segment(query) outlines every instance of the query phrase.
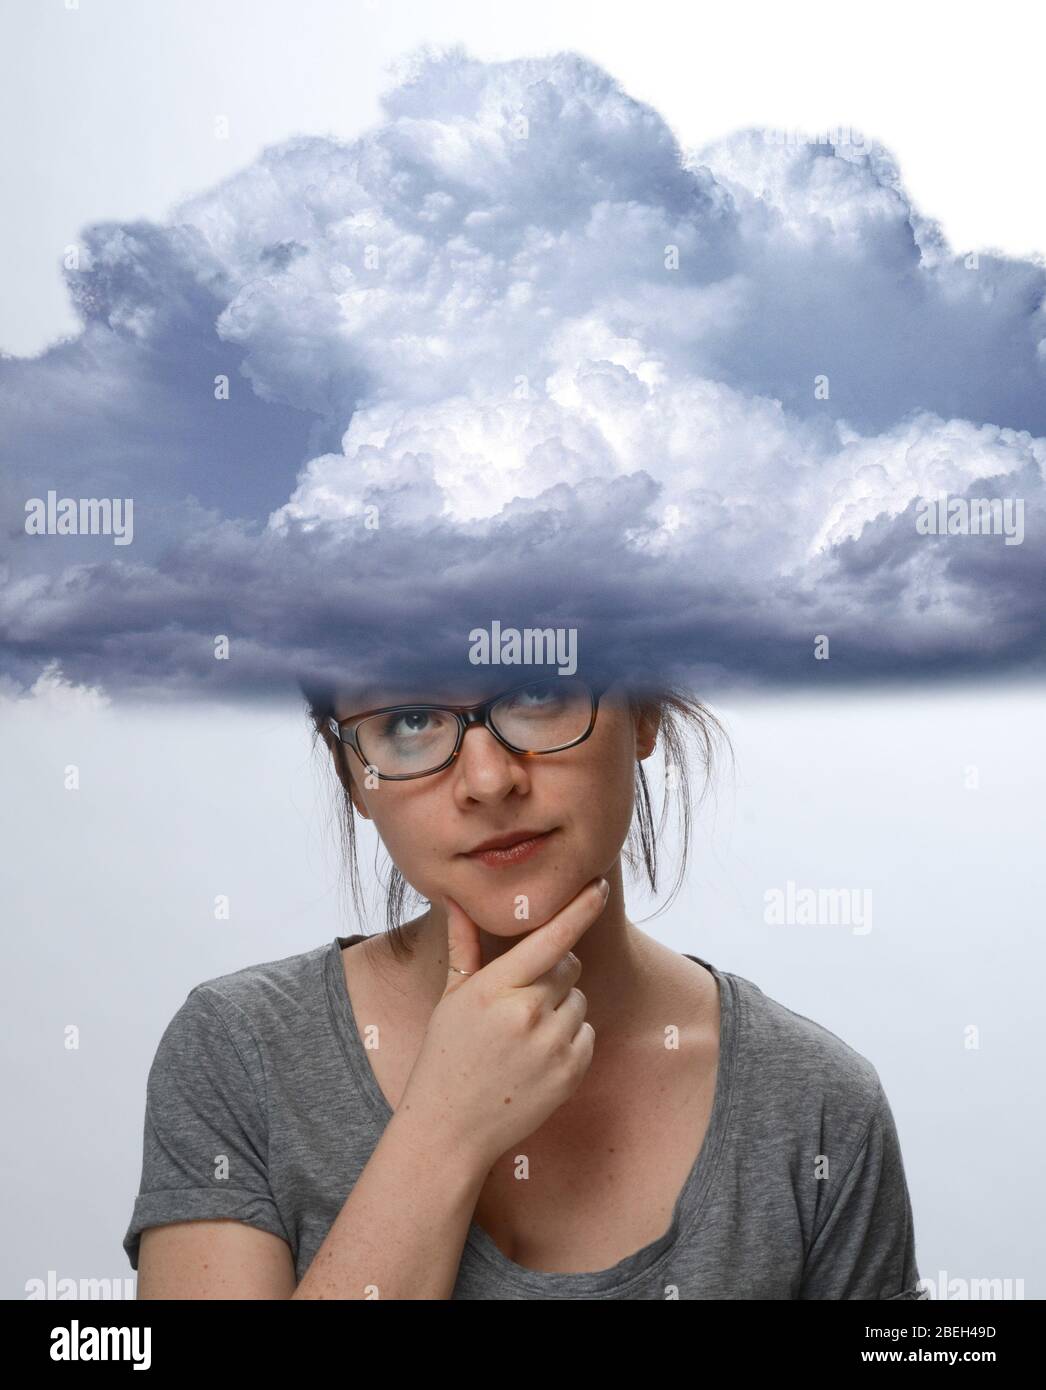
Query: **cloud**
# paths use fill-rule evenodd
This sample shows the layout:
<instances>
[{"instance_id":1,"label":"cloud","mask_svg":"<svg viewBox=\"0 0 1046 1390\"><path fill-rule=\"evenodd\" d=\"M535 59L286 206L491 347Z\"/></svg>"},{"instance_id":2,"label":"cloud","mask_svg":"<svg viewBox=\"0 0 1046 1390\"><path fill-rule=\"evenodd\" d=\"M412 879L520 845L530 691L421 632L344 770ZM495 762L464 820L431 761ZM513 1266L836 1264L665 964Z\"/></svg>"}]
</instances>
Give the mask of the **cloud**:
<instances>
[{"instance_id":1,"label":"cloud","mask_svg":"<svg viewBox=\"0 0 1046 1390\"><path fill-rule=\"evenodd\" d=\"M351 142L304 136L267 149L249 168L177 206L166 224L100 224L85 230L79 268L66 271L84 331L37 358L0 362L0 404L12 428L0 501L7 519L0 620L7 677L28 684L54 658L76 680L153 693L265 689L297 669L351 669L371 682L415 664L461 667L472 627L576 627L582 652L643 676L758 685L1042 669L1046 433L1045 264L949 247L939 227L912 207L889 151L855 135L809 144L755 129L685 152L655 110L630 98L609 75L577 54L488 64L457 51L420 54L385 100L382 123ZM110 536L23 534L24 502L52 490L60 497L134 497L134 545L114 550ZM925 498L1020 500L1024 536L923 533ZM829 661L814 660L816 638L829 638ZM229 660L214 659L219 637L229 638Z\"/></svg>"},{"instance_id":2,"label":"cloud","mask_svg":"<svg viewBox=\"0 0 1046 1390\"><path fill-rule=\"evenodd\" d=\"M110 707L112 701L101 688L74 684L65 677L56 661L47 664L30 688L22 689L8 677L0 675L0 706L10 714L20 708L30 706L51 716L65 718L83 713L93 713Z\"/></svg>"}]
</instances>

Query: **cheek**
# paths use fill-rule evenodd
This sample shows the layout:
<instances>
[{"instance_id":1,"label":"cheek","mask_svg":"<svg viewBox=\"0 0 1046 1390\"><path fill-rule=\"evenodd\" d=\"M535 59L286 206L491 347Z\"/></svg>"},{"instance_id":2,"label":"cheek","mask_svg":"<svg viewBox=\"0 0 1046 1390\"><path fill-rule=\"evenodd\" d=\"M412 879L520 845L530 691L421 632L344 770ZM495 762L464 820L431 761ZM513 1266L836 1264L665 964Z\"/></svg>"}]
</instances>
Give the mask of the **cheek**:
<instances>
[{"instance_id":1,"label":"cheek","mask_svg":"<svg viewBox=\"0 0 1046 1390\"><path fill-rule=\"evenodd\" d=\"M391 799L382 801L385 792L370 792L367 806L375 830L391 859L408 883L429 897L437 876L446 874L447 857L450 851L445 845L446 831L441 833L439 819L418 803L402 800L393 806Z\"/></svg>"},{"instance_id":2,"label":"cheek","mask_svg":"<svg viewBox=\"0 0 1046 1390\"><path fill-rule=\"evenodd\" d=\"M590 769L586 769L584 793L579 799L582 806L582 815L588 816L608 834L620 833L623 839L632 820L635 788L636 759L623 738L607 739L606 747L592 750L597 757Z\"/></svg>"},{"instance_id":3,"label":"cheek","mask_svg":"<svg viewBox=\"0 0 1046 1390\"><path fill-rule=\"evenodd\" d=\"M615 853L620 850L627 837L634 813L633 778L630 772L615 779L616 785L612 788L607 788L600 800L597 824L600 838L600 848L605 852L609 850Z\"/></svg>"},{"instance_id":4,"label":"cheek","mask_svg":"<svg viewBox=\"0 0 1046 1390\"><path fill-rule=\"evenodd\" d=\"M560 812L557 818L564 825L564 842L555 855L542 862L539 876L551 884L566 882L577 888L593 876L611 867L626 841L633 817L634 795L634 763L622 757L620 748L614 748L612 759L594 759L589 766L578 766L573 776L565 777L561 786L553 791L548 803Z\"/></svg>"}]
</instances>

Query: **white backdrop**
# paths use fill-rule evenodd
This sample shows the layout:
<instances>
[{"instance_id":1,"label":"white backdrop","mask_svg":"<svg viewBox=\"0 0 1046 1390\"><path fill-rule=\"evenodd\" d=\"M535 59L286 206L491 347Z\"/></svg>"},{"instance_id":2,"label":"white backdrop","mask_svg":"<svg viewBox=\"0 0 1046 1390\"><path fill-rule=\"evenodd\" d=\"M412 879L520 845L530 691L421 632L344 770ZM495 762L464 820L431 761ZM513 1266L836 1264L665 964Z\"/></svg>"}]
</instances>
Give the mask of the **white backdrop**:
<instances>
[{"instance_id":1,"label":"white backdrop","mask_svg":"<svg viewBox=\"0 0 1046 1390\"><path fill-rule=\"evenodd\" d=\"M730 730L737 769L724 769L698 820L687 886L664 914L644 924L659 939L751 979L769 995L836 1032L878 1067L897 1119L916 1215L917 1253L923 1278L1024 1279L1024 1296L1044 1296L1041 807L1046 795L1041 689L835 697L777 697L715 707ZM196 982L248 965L312 948L337 934L380 927L379 898L370 928L342 910L332 798L298 706L164 711L93 707L61 686L3 703L0 756L12 794L4 796L0 841L4 847L5 1191L10 1194L0 1255L0 1297L24 1297L26 1280L59 1277L113 1279L132 1276L120 1246L136 1187L145 1081L153 1050L168 1019ZM871 894L871 927L774 925L765 920L765 892L795 886L856 890ZM653 905L639 891L627 893L632 920L641 920ZM374 839L361 841L360 865L370 880ZM230 897L230 920L214 920L214 896ZM79 768L79 791L65 791L65 768ZM64 1049L64 1029L79 1029L78 1051Z\"/></svg>"}]
</instances>

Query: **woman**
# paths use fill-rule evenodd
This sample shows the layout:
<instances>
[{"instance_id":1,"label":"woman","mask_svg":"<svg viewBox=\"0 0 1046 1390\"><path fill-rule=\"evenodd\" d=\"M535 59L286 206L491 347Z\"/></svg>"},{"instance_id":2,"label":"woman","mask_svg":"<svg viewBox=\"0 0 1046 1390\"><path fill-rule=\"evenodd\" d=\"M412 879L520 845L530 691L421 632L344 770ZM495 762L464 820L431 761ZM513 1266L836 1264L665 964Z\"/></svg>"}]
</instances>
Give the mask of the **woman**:
<instances>
[{"instance_id":1,"label":"woman","mask_svg":"<svg viewBox=\"0 0 1046 1390\"><path fill-rule=\"evenodd\" d=\"M353 816L371 819L394 865L388 934L355 937L198 984L167 1027L149 1075L142 1185L124 1243L144 1298L311 1298L912 1299L919 1293L910 1202L892 1114L873 1065L827 1030L767 997L754 983L650 938L626 917L622 864L642 861L656 890L656 840L643 766L659 739L682 787L682 825L688 827L685 727L693 729L708 767L720 727L701 705L683 696L560 676L487 689L487 700L455 704L456 691L383 693L358 699L313 690L309 710L343 787L354 889L358 887ZM408 883L429 905L401 927L398 910Z\"/></svg>"}]
</instances>

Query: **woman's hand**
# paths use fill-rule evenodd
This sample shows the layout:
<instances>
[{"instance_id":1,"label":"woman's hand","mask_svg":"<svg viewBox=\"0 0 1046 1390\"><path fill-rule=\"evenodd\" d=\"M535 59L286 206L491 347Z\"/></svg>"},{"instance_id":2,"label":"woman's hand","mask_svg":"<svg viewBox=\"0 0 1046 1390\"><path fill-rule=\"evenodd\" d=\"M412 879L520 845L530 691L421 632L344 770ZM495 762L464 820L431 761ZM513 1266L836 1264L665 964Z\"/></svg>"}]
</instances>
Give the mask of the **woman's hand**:
<instances>
[{"instance_id":1,"label":"woman's hand","mask_svg":"<svg viewBox=\"0 0 1046 1390\"><path fill-rule=\"evenodd\" d=\"M585 1018L587 999L575 986L582 964L570 949L601 914L610 890L605 880L597 878L549 920L483 967L478 927L455 901L447 898L449 966L471 973L467 977L449 968L445 991L433 1013L398 1109L431 1116L434 1132L442 1134L453 1151L470 1151L487 1169L509 1148L535 1131L578 1088L592 1060L595 1033Z\"/></svg>"}]
</instances>

